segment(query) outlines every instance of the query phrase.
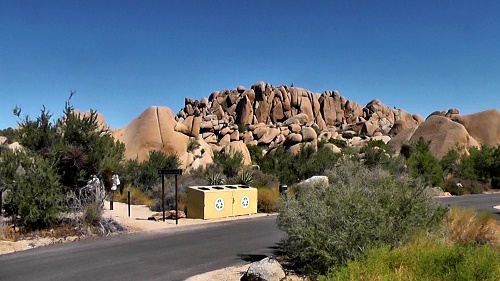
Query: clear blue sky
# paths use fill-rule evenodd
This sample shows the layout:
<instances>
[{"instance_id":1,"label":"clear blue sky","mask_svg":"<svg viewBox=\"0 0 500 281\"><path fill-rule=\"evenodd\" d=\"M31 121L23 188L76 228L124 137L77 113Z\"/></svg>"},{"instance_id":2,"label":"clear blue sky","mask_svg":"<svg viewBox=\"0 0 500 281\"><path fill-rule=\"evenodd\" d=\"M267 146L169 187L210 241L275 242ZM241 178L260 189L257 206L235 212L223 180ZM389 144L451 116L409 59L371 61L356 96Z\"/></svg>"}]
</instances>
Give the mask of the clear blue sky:
<instances>
[{"instance_id":1,"label":"clear blue sky","mask_svg":"<svg viewBox=\"0 0 500 281\"><path fill-rule=\"evenodd\" d=\"M11 114L16 105L22 108L22 115L37 116L43 104L57 117L61 116L64 103L71 90L76 90L72 105L81 110L94 109L103 114L112 128L125 126L149 106L156 105L169 106L176 114L183 106L185 97L200 99L214 91L251 85L261 80L276 85L293 83L314 92L337 89L342 95L363 105L376 97L387 105L427 116L431 111L457 108L464 114L500 107L500 1L437 1L433 0L411 1L179 1L40 1L0 0L0 128L15 127L18 119Z\"/></svg>"}]
</instances>

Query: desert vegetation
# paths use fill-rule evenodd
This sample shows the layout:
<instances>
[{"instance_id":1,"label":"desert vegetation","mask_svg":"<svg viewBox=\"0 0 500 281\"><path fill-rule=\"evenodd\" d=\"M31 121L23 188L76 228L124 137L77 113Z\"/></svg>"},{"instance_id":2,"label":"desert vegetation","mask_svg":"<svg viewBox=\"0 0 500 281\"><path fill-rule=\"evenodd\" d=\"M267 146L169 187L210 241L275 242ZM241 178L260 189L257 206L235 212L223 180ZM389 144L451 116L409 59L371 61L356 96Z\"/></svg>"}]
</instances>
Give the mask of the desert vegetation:
<instances>
[{"instance_id":1,"label":"desert vegetation","mask_svg":"<svg viewBox=\"0 0 500 281\"><path fill-rule=\"evenodd\" d=\"M111 172L120 170L124 151L124 145L116 141L97 123L97 113L93 112L85 116L76 113L70 103L72 93L64 108L62 116L56 119L43 107L39 116L33 119L28 116L21 118L21 109L17 108L13 111L19 118L19 128L15 130L4 130L8 136L8 142L18 141L23 148L18 150L0 149L0 178L5 196L3 202L4 215L10 218L15 225L25 233L32 231L42 231L50 227L58 227L65 230L67 235L104 235L124 229L111 220L102 217L102 209L106 190L110 190Z\"/></svg>"}]
</instances>

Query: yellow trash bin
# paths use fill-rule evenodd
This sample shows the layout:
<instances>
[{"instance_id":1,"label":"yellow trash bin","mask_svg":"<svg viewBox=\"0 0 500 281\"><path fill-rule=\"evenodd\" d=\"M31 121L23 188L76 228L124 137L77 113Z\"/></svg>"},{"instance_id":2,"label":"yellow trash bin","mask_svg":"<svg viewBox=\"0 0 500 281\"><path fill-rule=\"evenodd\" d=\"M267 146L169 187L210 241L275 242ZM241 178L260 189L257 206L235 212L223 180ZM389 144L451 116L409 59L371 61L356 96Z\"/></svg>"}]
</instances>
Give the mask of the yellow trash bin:
<instances>
[{"instance_id":1,"label":"yellow trash bin","mask_svg":"<svg viewBox=\"0 0 500 281\"><path fill-rule=\"evenodd\" d=\"M188 187L187 194L188 198L187 207L188 218L211 219L232 216L233 212L233 194L232 190L223 186L196 186L194 187Z\"/></svg>"},{"instance_id":2,"label":"yellow trash bin","mask_svg":"<svg viewBox=\"0 0 500 281\"><path fill-rule=\"evenodd\" d=\"M226 187L232 189L233 193L233 214L234 216L256 214L257 212L257 189L246 185L234 185L232 186L228 186Z\"/></svg>"}]
</instances>

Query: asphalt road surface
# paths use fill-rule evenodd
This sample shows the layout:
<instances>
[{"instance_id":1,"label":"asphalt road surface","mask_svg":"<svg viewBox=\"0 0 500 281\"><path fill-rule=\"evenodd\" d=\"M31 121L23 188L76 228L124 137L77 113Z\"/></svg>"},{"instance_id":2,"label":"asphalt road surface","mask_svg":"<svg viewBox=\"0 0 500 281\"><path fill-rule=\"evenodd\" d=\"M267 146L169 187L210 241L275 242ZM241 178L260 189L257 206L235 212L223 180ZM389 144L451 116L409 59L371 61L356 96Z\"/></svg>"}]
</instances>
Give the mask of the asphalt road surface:
<instances>
[{"instance_id":1,"label":"asphalt road surface","mask_svg":"<svg viewBox=\"0 0 500 281\"><path fill-rule=\"evenodd\" d=\"M438 198L437 200L442 203L448 205L456 205L469 208L473 208L481 212L489 212L494 214L496 220L500 222L500 210L495 209L492 207L500 205L500 193L494 193L492 194L466 195L462 196L444 197Z\"/></svg>"},{"instance_id":2,"label":"asphalt road surface","mask_svg":"<svg viewBox=\"0 0 500 281\"><path fill-rule=\"evenodd\" d=\"M0 256L0 280L122 280L182 280L194 275L250 261L259 260L268 255L273 255L283 234L276 226L276 215L200 226L183 227L173 231L121 235L102 239L88 240L71 243L54 245Z\"/></svg>"}]
</instances>

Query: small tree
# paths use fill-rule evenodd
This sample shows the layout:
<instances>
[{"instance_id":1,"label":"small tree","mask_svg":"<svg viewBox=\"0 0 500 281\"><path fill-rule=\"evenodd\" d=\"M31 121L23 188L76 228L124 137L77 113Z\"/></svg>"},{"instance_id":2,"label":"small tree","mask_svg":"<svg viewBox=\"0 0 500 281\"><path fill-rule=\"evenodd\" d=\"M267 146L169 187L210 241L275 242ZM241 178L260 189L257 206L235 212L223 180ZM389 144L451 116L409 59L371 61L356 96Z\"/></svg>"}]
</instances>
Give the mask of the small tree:
<instances>
[{"instance_id":1,"label":"small tree","mask_svg":"<svg viewBox=\"0 0 500 281\"><path fill-rule=\"evenodd\" d=\"M438 159L431 154L430 149L430 145L431 141L426 141L421 137L417 142L410 147L410 154L407 160L407 164L412 173L413 176L422 178L426 183L434 186L438 186L442 184L444 177L444 173L442 169Z\"/></svg>"},{"instance_id":2,"label":"small tree","mask_svg":"<svg viewBox=\"0 0 500 281\"><path fill-rule=\"evenodd\" d=\"M139 163L135 160L128 160L125 165L124 173L122 177L124 183L130 183L144 192L150 192L154 186L160 183L160 178L158 175L158 169L177 169L180 165L180 161L177 155L173 154L168 156L161 151L152 150L150 151L148 160Z\"/></svg>"},{"instance_id":3,"label":"small tree","mask_svg":"<svg viewBox=\"0 0 500 281\"><path fill-rule=\"evenodd\" d=\"M44 157L34 153L17 152L9 160L17 166L16 172L12 175L11 170L12 181L9 181L9 192L6 201L5 209L8 215L15 216L20 216L23 224L30 229L38 229L48 226L55 221L59 212L63 210L62 206L63 196L61 186L59 182L60 178Z\"/></svg>"}]
</instances>

